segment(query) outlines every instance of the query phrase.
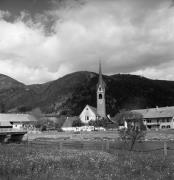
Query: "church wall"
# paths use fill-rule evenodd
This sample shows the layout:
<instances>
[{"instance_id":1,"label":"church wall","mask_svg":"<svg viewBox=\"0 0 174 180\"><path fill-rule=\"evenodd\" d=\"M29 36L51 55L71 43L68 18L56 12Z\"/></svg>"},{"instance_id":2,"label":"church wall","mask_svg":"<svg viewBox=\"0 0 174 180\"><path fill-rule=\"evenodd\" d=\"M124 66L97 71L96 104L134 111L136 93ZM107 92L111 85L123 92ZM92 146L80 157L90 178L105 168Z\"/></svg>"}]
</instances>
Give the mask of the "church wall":
<instances>
[{"instance_id":1,"label":"church wall","mask_svg":"<svg viewBox=\"0 0 174 180\"><path fill-rule=\"evenodd\" d=\"M80 115L80 118L81 122L85 123L85 124L92 120L96 120L96 116L94 112L93 114L93 112L89 107L85 107L85 108Z\"/></svg>"}]
</instances>

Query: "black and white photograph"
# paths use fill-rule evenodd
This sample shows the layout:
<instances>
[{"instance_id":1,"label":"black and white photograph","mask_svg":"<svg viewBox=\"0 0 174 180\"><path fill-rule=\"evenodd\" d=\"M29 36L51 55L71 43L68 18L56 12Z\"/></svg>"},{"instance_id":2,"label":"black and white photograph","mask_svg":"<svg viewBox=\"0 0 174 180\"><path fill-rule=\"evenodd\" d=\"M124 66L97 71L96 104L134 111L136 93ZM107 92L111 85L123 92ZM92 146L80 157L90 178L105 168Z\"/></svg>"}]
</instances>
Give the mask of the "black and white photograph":
<instances>
[{"instance_id":1,"label":"black and white photograph","mask_svg":"<svg viewBox=\"0 0 174 180\"><path fill-rule=\"evenodd\" d=\"M174 180L174 175L174 0L0 0L0 180Z\"/></svg>"}]
</instances>

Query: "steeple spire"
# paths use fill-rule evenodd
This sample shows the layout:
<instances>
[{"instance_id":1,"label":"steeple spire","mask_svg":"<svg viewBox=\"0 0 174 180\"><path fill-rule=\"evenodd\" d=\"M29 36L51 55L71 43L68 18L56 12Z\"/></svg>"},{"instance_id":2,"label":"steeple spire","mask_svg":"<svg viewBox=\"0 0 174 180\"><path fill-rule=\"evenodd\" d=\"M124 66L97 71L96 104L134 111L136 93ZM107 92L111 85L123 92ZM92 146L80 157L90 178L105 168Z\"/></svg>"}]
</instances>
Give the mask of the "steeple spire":
<instances>
[{"instance_id":1,"label":"steeple spire","mask_svg":"<svg viewBox=\"0 0 174 180\"><path fill-rule=\"evenodd\" d=\"M99 85L103 88L105 88L105 84L102 77L102 73L101 60L99 60L99 74L98 87Z\"/></svg>"},{"instance_id":2,"label":"steeple spire","mask_svg":"<svg viewBox=\"0 0 174 180\"><path fill-rule=\"evenodd\" d=\"M101 59L99 62L99 84L103 85L102 84L102 80L103 82L102 77L102 72L101 63Z\"/></svg>"}]
</instances>

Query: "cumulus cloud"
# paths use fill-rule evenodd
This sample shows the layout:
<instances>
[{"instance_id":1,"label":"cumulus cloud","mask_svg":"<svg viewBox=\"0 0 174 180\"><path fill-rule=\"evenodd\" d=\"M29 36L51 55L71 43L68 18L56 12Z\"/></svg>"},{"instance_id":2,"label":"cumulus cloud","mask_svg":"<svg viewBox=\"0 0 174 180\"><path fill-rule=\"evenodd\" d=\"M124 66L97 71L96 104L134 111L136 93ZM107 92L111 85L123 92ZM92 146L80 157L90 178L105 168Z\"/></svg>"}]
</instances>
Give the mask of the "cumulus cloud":
<instances>
[{"instance_id":1,"label":"cumulus cloud","mask_svg":"<svg viewBox=\"0 0 174 180\"><path fill-rule=\"evenodd\" d=\"M174 79L174 75L171 67L174 66L174 11L170 0L110 0L106 1L102 0L84 0L74 1L66 0L66 3L61 4L54 0L54 8L42 14L37 14L33 20L29 14L22 12L21 15L12 22L6 21L4 16L9 16L10 12L0 11L0 72L11 76L27 84L44 82L55 79L63 75L71 72L81 70L98 71L98 60L102 59L104 74L121 73L129 73L142 74L151 78Z\"/></svg>"}]
</instances>

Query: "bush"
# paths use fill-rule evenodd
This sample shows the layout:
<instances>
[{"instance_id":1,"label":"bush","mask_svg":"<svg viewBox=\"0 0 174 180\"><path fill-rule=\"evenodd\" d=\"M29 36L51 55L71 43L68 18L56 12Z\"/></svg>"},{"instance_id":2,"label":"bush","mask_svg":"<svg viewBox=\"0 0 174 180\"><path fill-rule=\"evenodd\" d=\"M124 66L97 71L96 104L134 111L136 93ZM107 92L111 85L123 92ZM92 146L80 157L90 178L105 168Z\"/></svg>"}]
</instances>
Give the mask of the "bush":
<instances>
[{"instance_id":1,"label":"bush","mask_svg":"<svg viewBox=\"0 0 174 180\"><path fill-rule=\"evenodd\" d=\"M47 126L46 125L42 125L44 126L41 126L41 131L46 131L47 130Z\"/></svg>"},{"instance_id":2,"label":"bush","mask_svg":"<svg viewBox=\"0 0 174 180\"><path fill-rule=\"evenodd\" d=\"M73 120L72 127L80 127L85 125L86 124L82 123L80 119L78 119L74 121Z\"/></svg>"},{"instance_id":3,"label":"bush","mask_svg":"<svg viewBox=\"0 0 174 180\"><path fill-rule=\"evenodd\" d=\"M106 128L111 125L111 123L109 119L107 118L100 118L102 119L98 119L94 121L94 120L89 121L88 125L89 124L91 126L98 127L102 127Z\"/></svg>"}]
</instances>

